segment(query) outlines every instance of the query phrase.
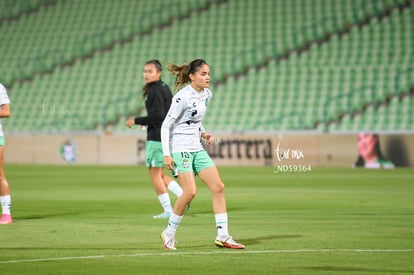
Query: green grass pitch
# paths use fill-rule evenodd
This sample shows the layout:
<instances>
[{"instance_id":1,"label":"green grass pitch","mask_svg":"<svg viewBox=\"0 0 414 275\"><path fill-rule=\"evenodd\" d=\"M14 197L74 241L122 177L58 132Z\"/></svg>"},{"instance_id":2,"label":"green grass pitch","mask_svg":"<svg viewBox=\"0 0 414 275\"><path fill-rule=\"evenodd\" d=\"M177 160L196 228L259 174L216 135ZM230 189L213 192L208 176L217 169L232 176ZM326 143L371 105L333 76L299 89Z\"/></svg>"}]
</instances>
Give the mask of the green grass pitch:
<instances>
[{"instance_id":1,"label":"green grass pitch","mask_svg":"<svg viewBox=\"0 0 414 275\"><path fill-rule=\"evenodd\" d=\"M274 172L274 167L218 167L225 183L229 218L229 229L234 238L247 246L245 250L219 249L213 244L216 233L210 191L198 181L198 193L177 232L177 251L164 251L158 234L166 227L167 220L153 220L152 215L162 212L144 166L56 166L6 165L5 169L12 193L14 224L0 226L0 274L256 274L414 274L414 169L378 170L318 168L303 172Z\"/></svg>"}]
</instances>

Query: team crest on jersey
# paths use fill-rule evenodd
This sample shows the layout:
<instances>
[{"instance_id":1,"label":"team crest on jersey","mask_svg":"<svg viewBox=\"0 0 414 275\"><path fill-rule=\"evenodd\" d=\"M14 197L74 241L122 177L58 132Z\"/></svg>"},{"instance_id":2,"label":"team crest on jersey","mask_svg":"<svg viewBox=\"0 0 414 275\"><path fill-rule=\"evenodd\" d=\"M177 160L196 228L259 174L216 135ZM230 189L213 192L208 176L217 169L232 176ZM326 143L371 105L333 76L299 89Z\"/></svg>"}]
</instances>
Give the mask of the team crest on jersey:
<instances>
[{"instance_id":1,"label":"team crest on jersey","mask_svg":"<svg viewBox=\"0 0 414 275\"><path fill-rule=\"evenodd\" d=\"M183 159L182 166L184 168L189 168L190 166L188 159Z\"/></svg>"}]
</instances>

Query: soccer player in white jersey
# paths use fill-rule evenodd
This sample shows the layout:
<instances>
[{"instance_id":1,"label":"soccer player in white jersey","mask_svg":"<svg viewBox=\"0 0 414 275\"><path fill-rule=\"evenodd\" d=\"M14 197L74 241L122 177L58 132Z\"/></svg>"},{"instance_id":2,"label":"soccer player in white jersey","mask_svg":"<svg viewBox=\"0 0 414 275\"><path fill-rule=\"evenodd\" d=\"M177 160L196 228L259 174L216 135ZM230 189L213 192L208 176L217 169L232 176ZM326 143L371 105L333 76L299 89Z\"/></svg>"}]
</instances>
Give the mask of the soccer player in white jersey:
<instances>
[{"instance_id":1,"label":"soccer player in white jersey","mask_svg":"<svg viewBox=\"0 0 414 275\"><path fill-rule=\"evenodd\" d=\"M5 175L4 168L4 149L5 141L4 134L2 130L1 120L0 123L0 199L2 210L2 215L0 220L0 224L12 224L11 207L11 202L10 189ZM10 105L9 107L10 101L7 92L6 88L0 83L0 118L6 118L10 116Z\"/></svg>"},{"instance_id":2,"label":"soccer player in white jersey","mask_svg":"<svg viewBox=\"0 0 414 275\"><path fill-rule=\"evenodd\" d=\"M215 242L216 246L242 250L245 246L233 240L228 231L228 219L223 182L214 163L208 154L203 148L200 139L204 140L211 145L215 140L213 136L205 131L201 123L212 95L209 89L210 79L210 67L203 59L197 59L181 66L169 64L168 68L176 77L174 89L179 91L173 98L171 106L161 128L161 139L165 165L169 169L178 168L179 178L184 193L176 201L166 229L162 231L161 236L165 250L175 250L175 234L184 214L186 205L190 203L196 194L196 187L195 174L208 186L212 193L213 209L218 233Z\"/></svg>"}]
</instances>

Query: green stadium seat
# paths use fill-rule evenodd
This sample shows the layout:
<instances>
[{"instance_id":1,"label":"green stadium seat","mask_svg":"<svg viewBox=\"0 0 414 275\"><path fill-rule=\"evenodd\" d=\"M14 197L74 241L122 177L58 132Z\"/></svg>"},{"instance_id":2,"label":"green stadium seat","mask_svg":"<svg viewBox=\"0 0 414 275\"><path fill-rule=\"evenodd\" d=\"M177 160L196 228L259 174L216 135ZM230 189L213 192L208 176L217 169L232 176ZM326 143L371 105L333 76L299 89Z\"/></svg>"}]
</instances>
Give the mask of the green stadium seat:
<instances>
[{"instance_id":1,"label":"green stadium seat","mask_svg":"<svg viewBox=\"0 0 414 275\"><path fill-rule=\"evenodd\" d=\"M121 3L105 0L98 3L91 1L59 1L53 6L0 27L0 33L6 42L1 47L0 56L5 62L0 65L0 81L10 83L22 77L29 77L38 71L54 69L49 73L20 84L14 84L10 90L16 112L29 117L41 108L44 98L53 106L78 106L84 119L83 123L77 122L78 118L65 117L64 130L77 130L92 129L97 125L115 121L115 131L124 131L122 119L136 112L144 104L139 95L143 83L141 73L142 63L151 58L157 58L164 62L183 63L193 58L204 57L211 65L213 81L222 81L218 87L213 86L214 100L209 108L208 127L214 130L298 130L325 119L323 109L327 98L339 97L327 107L329 118L334 119L344 112L360 109L362 115L330 124L330 131L350 131L376 125L372 117L377 110L366 112L360 108L366 105L376 105L370 96L353 97L349 109L346 95L358 87L375 86L375 101L383 101L392 94L405 93L413 84L410 69L414 57L411 52L414 5L402 10L393 7L401 3L390 0L371 1L367 5L363 1L301 0L283 1L261 0L255 2L230 0L218 5L207 5L208 0L171 3L165 0L153 1L153 8L167 7L159 15L142 19L142 14L150 13L152 9L143 2L126 0ZM163 20L200 9L204 12L195 12L182 21L176 19L169 25L142 36L136 35L127 43L110 45L127 37L142 27L150 29L157 24L156 19ZM32 131L54 129L50 117L39 117L40 123L29 121L15 123L10 119L6 126L13 132L22 129ZM309 50L299 54L295 51L295 45L322 38L328 32L333 33L330 40L321 44L313 43ZM342 35L335 33L349 23L362 21L369 16L373 17L368 24ZM391 118L382 120L379 127L390 127L401 121L399 128L410 127L404 120L394 119L401 113L391 110ZM273 59L287 49L294 50L285 61L277 62ZM165 69L162 78L172 86L174 79ZM109 48L83 60L79 58L104 47ZM379 19L374 15L392 8L390 15ZM54 65L76 60L74 64L57 69ZM25 34L30 43L22 44L19 34ZM320 123L316 130L325 131L326 127ZM303 114L303 118L291 114L295 112ZM274 122L286 115L286 120ZM263 66L259 71L253 66ZM40 97L32 91L40 91ZM386 105L386 110L395 108ZM223 117L229 118L223 124ZM232 76L240 73L238 78Z\"/></svg>"}]
</instances>

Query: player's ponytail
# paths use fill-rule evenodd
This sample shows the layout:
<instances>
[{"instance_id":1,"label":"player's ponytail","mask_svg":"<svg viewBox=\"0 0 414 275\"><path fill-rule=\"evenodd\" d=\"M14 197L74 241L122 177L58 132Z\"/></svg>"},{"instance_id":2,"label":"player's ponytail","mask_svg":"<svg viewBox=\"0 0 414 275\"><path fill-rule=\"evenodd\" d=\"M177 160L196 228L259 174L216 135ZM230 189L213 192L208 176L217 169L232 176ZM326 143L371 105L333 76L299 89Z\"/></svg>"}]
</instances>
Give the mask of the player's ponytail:
<instances>
[{"instance_id":1,"label":"player's ponytail","mask_svg":"<svg viewBox=\"0 0 414 275\"><path fill-rule=\"evenodd\" d=\"M189 75L194 73L197 72L202 65L207 64L203 59L196 59L190 62L191 63L181 65L181 66L170 63L167 64L167 68L172 74L176 76L174 87L174 90L178 90L185 86L189 81L190 83L190 79Z\"/></svg>"}]
</instances>

